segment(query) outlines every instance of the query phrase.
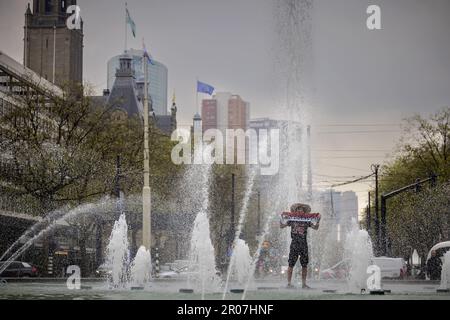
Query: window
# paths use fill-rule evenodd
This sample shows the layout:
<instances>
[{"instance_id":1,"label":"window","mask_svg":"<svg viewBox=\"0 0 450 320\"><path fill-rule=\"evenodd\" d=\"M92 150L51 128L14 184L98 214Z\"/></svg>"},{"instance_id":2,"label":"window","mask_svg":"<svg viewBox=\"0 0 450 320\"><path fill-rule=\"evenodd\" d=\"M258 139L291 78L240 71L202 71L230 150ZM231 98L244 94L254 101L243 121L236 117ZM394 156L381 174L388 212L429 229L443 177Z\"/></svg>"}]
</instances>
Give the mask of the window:
<instances>
[{"instance_id":1,"label":"window","mask_svg":"<svg viewBox=\"0 0 450 320\"><path fill-rule=\"evenodd\" d=\"M34 0L34 4L33 7L34 13L40 12L39 8L40 6L40 1L38 0Z\"/></svg>"},{"instance_id":2,"label":"window","mask_svg":"<svg viewBox=\"0 0 450 320\"><path fill-rule=\"evenodd\" d=\"M46 38L46 49L48 49L48 45L49 43L48 38Z\"/></svg>"},{"instance_id":3,"label":"window","mask_svg":"<svg viewBox=\"0 0 450 320\"><path fill-rule=\"evenodd\" d=\"M45 0L45 13L51 13L53 11L53 7L52 0Z\"/></svg>"}]
</instances>

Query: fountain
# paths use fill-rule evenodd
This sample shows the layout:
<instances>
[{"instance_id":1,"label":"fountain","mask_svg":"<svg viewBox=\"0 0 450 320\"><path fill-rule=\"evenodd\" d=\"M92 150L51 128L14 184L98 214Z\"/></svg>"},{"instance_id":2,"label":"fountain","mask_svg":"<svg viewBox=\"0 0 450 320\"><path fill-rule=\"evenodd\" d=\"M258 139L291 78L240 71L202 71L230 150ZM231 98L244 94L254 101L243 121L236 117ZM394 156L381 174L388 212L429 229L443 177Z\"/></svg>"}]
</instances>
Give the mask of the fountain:
<instances>
[{"instance_id":1,"label":"fountain","mask_svg":"<svg viewBox=\"0 0 450 320\"><path fill-rule=\"evenodd\" d=\"M235 275L238 285L244 285L249 279L252 276L250 268L252 262L249 248L245 241L239 238L236 242L230 264L230 273Z\"/></svg>"},{"instance_id":2,"label":"fountain","mask_svg":"<svg viewBox=\"0 0 450 320\"><path fill-rule=\"evenodd\" d=\"M247 245L243 240L239 239L241 235L244 224L248 211L248 205L249 201L253 188L255 177L256 177L257 167L252 167L250 170L249 181L245 193L242 206L240 211L238 225L233 242L233 249L228 268L226 280L223 295L223 299L225 299L227 292L231 274L235 268L235 263L241 263L240 259L244 259L243 261L245 265L243 269L241 264L238 269L236 265L237 270L239 270L243 272L245 268L248 268L246 272L250 272L250 268L251 260L249 249ZM239 281L240 285L244 282ZM262 143L260 141L260 146ZM238 253L239 255L239 260L238 257Z\"/></svg>"},{"instance_id":3,"label":"fountain","mask_svg":"<svg viewBox=\"0 0 450 320\"><path fill-rule=\"evenodd\" d=\"M151 261L151 255L149 251L143 246L141 246L138 251L135 258L132 263L130 270L130 281L132 285L136 288L144 288L146 284L150 281L151 277L152 266Z\"/></svg>"},{"instance_id":4,"label":"fountain","mask_svg":"<svg viewBox=\"0 0 450 320\"><path fill-rule=\"evenodd\" d=\"M124 213L122 213L118 221L115 222L109 241L109 243L106 249L106 256L104 266L105 269L109 271L108 276L108 283L114 288L125 287L129 280L129 265L130 259L129 254L128 231L128 227Z\"/></svg>"},{"instance_id":5,"label":"fountain","mask_svg":"<svg viewBox=\"0 0 450 320\"><path fill-rule=\"evenodd\" d=\"M441 281L440 286L437 291L440 292L449 292L450 290L450 251L447 251L444 256L444 261L441 273Z\"/></svg>"},{"instance_id":6,"label":"fountain","mask_svg":"<svg viewBox=\"0 0 450 320\"><path fill-rule=\"evenodd\" d=\"M39 222L30 228L2 255L3 257L12 252L12 248L16 246L22 241L28 239L25 243L10 256L0 268L0 274L14 261L18 258L32 245L37 241L41 239L58 226L65 223L68 220L77 218L79 215L94 212L106 204L110 202L110 197L106 197L95 203L83 204L66 212L64 211L55 211L51 216L51 218L47 218L44 220L50 223L45 228L38 232L38 228L46 225L45 223ZM37 232L34 236L31 235L35 232Z\"/></svg>"},{"instance_id":7,"label":"fountain","mask_svg":"<svg viewBox=\"0 0 450 320\"><path fill-rule=\"evenodd\" d=\"M348 260L349 266L349 272L347 282L350 292L355 293L359 293L366 288L366 281L368 276L367 269L371 263L371 259L373 258L373 252L372 243L369 235L366 230L360 230L356 219L352 219L352 226L345 240L344 251L344 257Z\"/></svg>"},{"instance_id":8,"label":"fountain","mask_svg":"<svg viewBox=\"0 0 450 320\"><path fill-rule=\"evenodd\" d=\"M196 290L200 291L202 295L203 300L206 292L210 293L217 292L220 288L221 280L217 273L215 262L214 248L210 238L210 234L209 221L206 212L201 211L198 215L194 223L194 227L191 240L190 259L190 264L189 269L194 273L188 278L188 283L192 284Z\"/></svg>"},{"instance_id":9,"label":"fountain","mask_svg":"<svg viewBox=\"0 0 450 320\"><path fill-rule=\"evenodd\" d=\"M269 233L270 229L270 225L272 221L272 219L276 217L277 213L276 208L279 208L281 199L281 197L276 197L274 202L271 202L271 207L269 211L271 213L265 221L263 228L262 233L258 238L258 243L257 248L252 258L250 266L250 277L248 277L241 300L245 300L245 299L250 288L254 273L255 273L258 260L261 253L262 248L264 240Z\"/></svg>"},{"instance_id":10,"label":"fountain","mask_svg":"<svg viewBox=\"0 0 450 320\"><path fill-rule=\"evenodd\" d=\"M49 213L40 221L34 224L21 235L18 240L16 240L0 257L0 261L1 261L10 254L13 249L22 242L26 241L30 237L37 231L41 228L47 225L51 225L54 221L60 218L69 211L69 208L64 208L58 209Z\"/></svg>"},{"instance_id":11,"label":"fountain","mask_svg":"<svg viewBox=\"0 0 450 320\"><path fill-rule=\"evenodd\" d=\"M192 285L195 289L201 292L202 299L205 299L205 293L212 293L220 290L221 281L217 271L215 259L215 251L211 240L209 218L207 212L209 208L209 184L211 172L211 163L204 165L193 165L190 169L190 175L194 174L194 181L199 181L201 187L190 190L194 192L199 191L201 199L200 210L195 219L190 243L189 258L189 269L192 273L188 276L188 285ZM194 155L195 163L202 163L200 157L206 157L210 155L214 145L206 145L200 150L196 150Z\"/></svg>"}]
</instances>

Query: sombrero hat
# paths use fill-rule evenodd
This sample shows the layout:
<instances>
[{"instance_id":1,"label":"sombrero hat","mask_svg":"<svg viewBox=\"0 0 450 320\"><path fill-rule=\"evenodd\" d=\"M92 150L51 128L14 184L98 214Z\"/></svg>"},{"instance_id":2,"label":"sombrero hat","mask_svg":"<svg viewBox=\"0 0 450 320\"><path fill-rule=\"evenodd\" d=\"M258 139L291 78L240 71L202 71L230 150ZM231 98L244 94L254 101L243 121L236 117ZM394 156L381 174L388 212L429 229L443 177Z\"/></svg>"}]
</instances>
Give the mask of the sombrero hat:
<instances>
[{"instance_id":1,"label":"sombrero hat","mask_svg":"<svg viewBox=\"0 0 450 320\"><path fill-rule=\"evenodd\" d=\"M309 213L311 212L311 208L308 204L296 203L291 206L291 212L297 212L301 210L302 211L305 213Z\"/></svg>"}]
</instances>

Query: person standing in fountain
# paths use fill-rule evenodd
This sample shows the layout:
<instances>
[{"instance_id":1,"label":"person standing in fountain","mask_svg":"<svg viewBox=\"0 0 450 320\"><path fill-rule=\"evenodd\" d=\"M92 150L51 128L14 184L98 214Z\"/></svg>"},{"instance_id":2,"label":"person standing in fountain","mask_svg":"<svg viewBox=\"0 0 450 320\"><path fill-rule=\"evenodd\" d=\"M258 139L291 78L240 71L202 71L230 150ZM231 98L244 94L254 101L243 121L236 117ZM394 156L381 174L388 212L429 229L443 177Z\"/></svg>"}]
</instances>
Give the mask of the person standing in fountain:
<instances>
[{"instance_id":1,"label":"person standing in fountain","mask_svg":"<svg viewBox=\"0 0 450 320\"><path fill-rule=\"evenodd\" d=\"M288 278L288 288L292 288L295 287L291 284L293 269L299 258L302 268L302 288L307 289L311 288L306 284L308 261L309 263L307 236L307 229L311 228L315 230L319 229L320 217L316 224L309 222L286 221L280 220L280 228L291 227L291 242L289 255L287 276ZM302 213L311 213L311 206L303 204L295 204L291 206L291 212Z\"/></svg>"}]
</instances>

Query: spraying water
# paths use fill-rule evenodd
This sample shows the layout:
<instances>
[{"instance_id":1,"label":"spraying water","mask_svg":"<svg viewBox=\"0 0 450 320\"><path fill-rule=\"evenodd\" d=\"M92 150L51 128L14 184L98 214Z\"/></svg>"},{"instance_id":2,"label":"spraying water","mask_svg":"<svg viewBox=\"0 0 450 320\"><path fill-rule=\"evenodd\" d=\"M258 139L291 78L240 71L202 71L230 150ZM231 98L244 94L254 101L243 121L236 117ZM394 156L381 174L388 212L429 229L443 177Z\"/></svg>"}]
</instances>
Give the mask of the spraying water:
<instances>
[{"instance_id":1,"label":"spraying water","mask_svg":"<svg viewBox=\"0 0 450 320\"><path fill-rule=\"evenodd\" d=\"M141 246L138 251L135 258L132 263L130 269L131 273L130 280L133 285L139 286L143 286L150 281L151 277L152 264L151 263L151 255L149 251L143 246Z\"/></svg>"},{"instance_id":2,"label":"spraying water","mask_svg":"<svg viewBox=\"0 0 450 320\"><path fill-rule=\"evenodd\" d=\"M312 64L312 20L313 0L276 0L274 13L277 20L276 32L278 36L276 41L276 45L278 54L276 58L278 75L277 83L281 98L279 102L282 117L287 120L282 129L280 172L273 194L280 198L281 208L277 208L278 213L296 202L309 202L311 199L305 187L308 183L308 159L307 128L311 121L311 114L308 99L308 78ZM284 246L282 254L286 256L289 249L290 236L286 229L281 235Z\"/></svg>"},{"instance_id":3,"label":"spraying water","mask_svg":"<svg viewBox=\"0 0 450 320\"><path fill-rule=\"evenodd\" d=\"M234 275L239 285L245 285L251 276L251 266L252 260L249 248L245 241L239 238L236 242L231 260L233 261L230 264L230 273Z\"/></svg>"},{"instance_id":4,"label":"spraying water","mask_svg":"<svg viewBox=\"0 0 450 320\"><path fill-rule=\"evenodd\" d=\"M370 237L366 230L360 230L356 219L352 219L352 227L346 237L344 255L345 259L348 259L349 267L349 272L347 281L350 292L357 293L361 292L361 290L366 288L367 280L367 269L371 263L371 259L373 258L373 249Z\"/></svg>"},{"instance_id":5,"label":"spraying water","mask_svg":"<svg viewBox=\"0 0 450 320\"><path fill-rule=\"evenodd\" d=\"M450 289L450 251L447 251L444 256L444 260L443 267L441 273L441 283L439 289L443 290L447 290Z\"/></svg>"},{"instance_id":6,"label":"spraying water","mask_svg":"<svg viewBox=\"0 0 450 320\"><path fill-rule=\"evenodd\" d=\"M106 249L106 256L104 266L106 270L111 271L108 275L108 281L113 288L124 287L127 282L128 284L129 276L129 272L128 268L130 260L129 254L128 231L128 227L124 213L122 213L118 221L115 222L109 241L109 243Z\"/></svg>"},{"instance_id":7,"label":"spraying water","mask_svg":"<svg viewBox=\"0 0 450 320\"><path fill-rule=\"evenodd\" d=\"M78 215L96 211L100 207L105 206L105 201L108 202L110 198L104 198L97 203L85 204L77 207L64 214L60 217L56 219L53 219L52 223L38 233L30 239L8 258L4 264L0 268L0 273L2 273L8 266L25 252L32 244L41 239L55 228L70 219L76 218Z\"/></svg>"},{"instance_id":8,"label":"spraying water","mask_svg":"<svg viewBox=\"0 0 450 320\"><path fill-rule=\"evenodd\" d=\"M36 232L42 228L51 224L56 220L60 218L69 211L69 208L63 208L51 212L46 215L44 219L36 223L24 232L19 239L14 242L0 257L0 261L1 261L10 254L15 247L19 244L23 242L30 237Z\"/></svg>"},{"instance_id":9,"label":"spraying water","mask_svg":"<svg viewBox=\"0 0 450 320\"><path fill-rule=\"evenodd\" d=\"M209 183L212 168L211 165L195 165L191 167L196 173L196 179L200 178L201 187L200 189L202 202L200 211L197 215L195 220L190 243L190 264L189 269L194 273L188 279L188 283L192 283L196 289L201 291L203 300L206 292L214 292L219 290L220 286L221 280L217 274L217 270L215 260L215 251L211 240L209 219L207 212L209 208ZM194 156L197 159L202 156L211 154L212 146L205 146L202 153L196 152Z\"/></svg>"},{"instance_id":10,"label":"spraying water","mask_svg":"<svg viewBox=\"0 0 450 320\"><path fill-rule=\"evenodd\" d=\"M235 237L233 241L233 246L235 249L233 250L228 269L223 295L223 299L225 299L231 274L235 264L238 260L240 262L235 256L237 253L241 254L241 249L242 245L248 246L239 239L241 235L244 224L248 211L248 205L249 201L253 188L255 178L257 170L257 167L252 167L250 170L249 181L245 192L242 206L240 211L239 218L238 226L236 230ZM250 268L251 260L249 251L248 253L249 260L247 268ZM239 258L246 258L245 254ZM238 247L240 251L236 251Z\"/></svg>"},{"instance_id":11,"label":"spraying water","mask_svg":"<svg viewBox=\"0 0 450 320\"><path fill-rule=\"evenodd\" d=\"M217 274L217 270L215 264L215 258L214 249L210 237L210 232L209 221L206 212L202 211L198 215L194 223L194 227L191 240L190 261L190 269L195 272L190 278L189 281L193 283L195 288L202 292L202 298L203 300L206 292L215 292L219 290L221 281Z\"/></svg>"},{"instance_id":12,"label":"spraying water","mask_svg":"<svg viewBox=\"0 0 450 320\"><path fill-rule=\"evenodd\" d=\"M245 286L243 294L241 298L243 300L245 300L248 291L250 287L259 257L261 253L262 247L264 240L269 233L270 229L270 224L274 218L278 215L275 209L279 207L281 198L277 197L274 202L271 203L273 207L269 208L270 213L265 222L263 227L262 234L258 239L258 245L250 265L250 277L248 277L247 282Z\"/></svg>"}]
</instances>

